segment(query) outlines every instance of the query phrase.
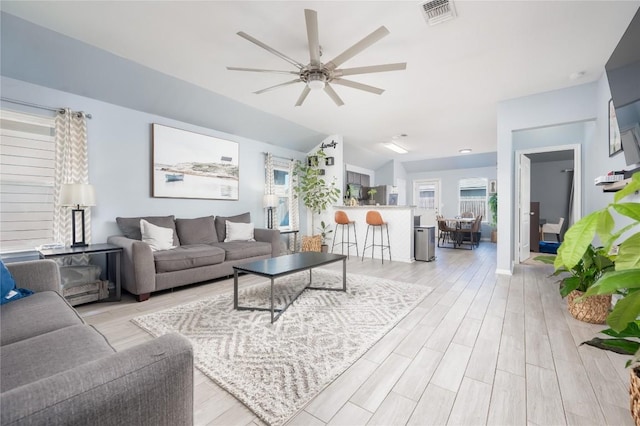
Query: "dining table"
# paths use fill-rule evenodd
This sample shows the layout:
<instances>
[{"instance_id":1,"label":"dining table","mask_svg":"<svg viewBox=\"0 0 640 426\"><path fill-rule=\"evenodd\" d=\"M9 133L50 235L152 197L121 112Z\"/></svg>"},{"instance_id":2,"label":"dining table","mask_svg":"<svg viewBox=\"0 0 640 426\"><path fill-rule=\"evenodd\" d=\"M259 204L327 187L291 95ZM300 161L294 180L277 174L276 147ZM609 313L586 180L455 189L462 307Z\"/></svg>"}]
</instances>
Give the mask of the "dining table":
<instances>
[{"instance_id":1,"label":"dining table","mask_svg":"<svg viewBox=\"0 0 640 426\"><path fill-rule=\"evenodd\" d=\"M454 237L451 241L453 245L453 248L460 248L462 245L462 233L457 231L462 229L465 224L470 226L475 222L476 218L460 217L455 217L453 218L443 218L438 220L447 223L447 227L454 228L456 229ZM452 223L455 226L451 226Z\"/></svg>"}]
</instances>

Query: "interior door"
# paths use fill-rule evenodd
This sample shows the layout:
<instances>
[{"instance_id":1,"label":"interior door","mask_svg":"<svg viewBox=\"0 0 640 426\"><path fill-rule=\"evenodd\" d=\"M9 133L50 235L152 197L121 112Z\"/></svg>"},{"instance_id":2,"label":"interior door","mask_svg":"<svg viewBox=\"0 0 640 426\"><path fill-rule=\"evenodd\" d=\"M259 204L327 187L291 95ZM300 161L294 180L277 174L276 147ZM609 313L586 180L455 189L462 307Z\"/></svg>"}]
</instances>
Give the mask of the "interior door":
<instances>
[{"instance_id":1,"label":"interior door","mask_svg":"<svg viewBox=\"0 0 640 426\"><path fill-rule=\"evenodd\" d=\"M421 215L420 226L436 226L436 217L439 213L440 187L440 180L417 180L413 182L413 198L416 209L415 215Z\"/></svg>"},{"instance_id":2,"label":"interior door","mask_svg":"<svg viewBox=\"0 0 640 426\"><path fill-rule=\"evenodd\" d=\"M520 222L520 241L519 254L520 262L527 260L530 256L530 220L531 215L530 206L530 183L531 165L530 158L525 155L520 155L519 180L519 200Z\"/></svg>"}]
</instances>

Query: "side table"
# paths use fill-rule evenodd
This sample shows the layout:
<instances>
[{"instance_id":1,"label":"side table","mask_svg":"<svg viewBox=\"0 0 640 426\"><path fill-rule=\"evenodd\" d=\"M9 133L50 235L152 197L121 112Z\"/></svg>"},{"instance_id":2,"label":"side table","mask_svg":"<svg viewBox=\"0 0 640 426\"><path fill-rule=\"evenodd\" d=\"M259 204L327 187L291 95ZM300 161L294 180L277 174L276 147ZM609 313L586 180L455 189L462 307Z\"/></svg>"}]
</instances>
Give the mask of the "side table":
<instances>
[{"instance_id":1,"label":"side table","mask_svg":"<svg viewBox=\"0 0 640 426\"><path fill-rule=\"evenodd\" d=\"M280 234L283 235L293 234L294 236L294 242L293 249L292 253L295 253L297 250L297 241L299 230L280 230Z\"/></svg>"},{"instance_id":2,"label":"side table","mask_svg":"<svg viewBox=\"0 0 640 426\"><path fill-rule=\"evenodd\" d=\"M115 293L113 296L109 291L109 297L99 300L105 302L121 300L121 281L120 274L122 247L107 243L103 244L93 244L83 247L66 247L50 249L44 249L38 250L40 259L50 259L85 254L89 255L98 254L104 254L106 258L106 277L110 282L114 282L115 286Z\"/></svg>"}]
</instances>

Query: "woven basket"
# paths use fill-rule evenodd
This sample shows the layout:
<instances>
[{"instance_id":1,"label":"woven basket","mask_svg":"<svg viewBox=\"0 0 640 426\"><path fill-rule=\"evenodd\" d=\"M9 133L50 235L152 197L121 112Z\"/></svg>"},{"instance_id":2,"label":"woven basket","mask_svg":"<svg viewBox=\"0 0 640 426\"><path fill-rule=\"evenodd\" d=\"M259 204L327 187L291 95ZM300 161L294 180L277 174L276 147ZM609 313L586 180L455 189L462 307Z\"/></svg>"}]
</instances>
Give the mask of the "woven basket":
<instances>
[{"instance_id":1,"label":"woven basket","mask_svg":"<svg viewBox=\"0 0 640 426\"><path fill-rule=\"evenodd\" d=\"M630 387L629 391L630 395L630 409L633 420L634 419L636 426L640 426L640 376L639 378L640 371L636 368L630 368Z\"/></svg>"},{"instance_id":2,"label":"woven basket","mask_svg":"<svg viewBox=\"0 0 640 426\"><path fill-rule=\"evenodd\" d=\"M568 296L568 310L574 318L584 322L595 324L604 324L611 305L611 295L597 295L588 297L580 302L575 301L585 293L574 289Z\"/></svg>"},{"instance_id":3,"label":"woven basket","mask_svg":"<svg viewBox=\"0 0 640 426\"><path fill-rule=\"evenodd\" d=\"M320 252L321 250L322 236L318 234L313 236L303 236L302 239L301 251L305 252L306 251Z\"/></svg>"}]
</instances>

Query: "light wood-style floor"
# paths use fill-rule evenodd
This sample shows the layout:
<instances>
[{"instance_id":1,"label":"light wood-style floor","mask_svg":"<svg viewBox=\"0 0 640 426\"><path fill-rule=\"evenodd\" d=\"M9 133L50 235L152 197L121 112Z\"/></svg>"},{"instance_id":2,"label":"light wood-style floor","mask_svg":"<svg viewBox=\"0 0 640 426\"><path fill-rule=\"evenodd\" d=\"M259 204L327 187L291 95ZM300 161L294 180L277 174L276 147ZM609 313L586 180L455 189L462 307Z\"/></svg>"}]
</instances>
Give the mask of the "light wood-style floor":
<instances>
[{"instance_id":1,"label":"light wood-style floor","mask_svg":"<svg viewBox=\"0 0 640 426\"><path fill-rule=\"evenodd\" d=\"M405 263L350 259L347 272L381 277L429 286L434 289L424 301L360 359L289 421L288 425L516 425L632 425L628 400L628 372L624 367L626 357L578 344L595 335L602 327L579 322L569 315L547 265L519 265L513 276L495 275L495 244L482 243L477 251L438 249L436 262ZM232 290L232 279L152 295L149 301L138 304L127 294L120 303L83 305L78 308L85 319L103 333L118 351L152 338L128 321L135 316ZM196 369L195 390L195 424L200 425L242 425L263 424L243 405ZM243 283L251 282L249 276L244 276Z\"/></svg>"}]
</instances>

